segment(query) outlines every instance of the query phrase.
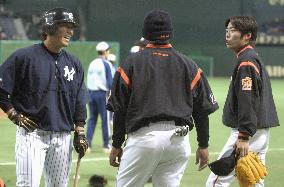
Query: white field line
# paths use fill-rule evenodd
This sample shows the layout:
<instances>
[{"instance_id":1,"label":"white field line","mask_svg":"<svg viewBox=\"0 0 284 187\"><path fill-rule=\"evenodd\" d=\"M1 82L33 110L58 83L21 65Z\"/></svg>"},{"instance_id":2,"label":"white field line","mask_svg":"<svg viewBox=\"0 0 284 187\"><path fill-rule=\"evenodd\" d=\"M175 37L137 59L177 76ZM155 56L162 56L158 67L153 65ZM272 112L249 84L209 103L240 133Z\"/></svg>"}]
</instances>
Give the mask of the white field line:
<instances>
[{"instance_id":1,"label":"white field line","mask_svg":"<svg viewBox=\"0 0 284 187\"><path fill-rule=\"evenodd\" d=\"M81 160L81 162L85 162L98 161L107 161L108 159L108 157L99 157L97 158L85 158ZM284 151L284 148L272 148L267 151L269 152L279 152ZM0 162L0 166L8 166L15 165L15 162ZM217 155L220 153L218 152L210 152L210 155ZM189 156L191 157L195 156L195 153L193 153ZM73 158L72 162L75 163L78 161L74 159Z\"/></svg>"}]
</instances>

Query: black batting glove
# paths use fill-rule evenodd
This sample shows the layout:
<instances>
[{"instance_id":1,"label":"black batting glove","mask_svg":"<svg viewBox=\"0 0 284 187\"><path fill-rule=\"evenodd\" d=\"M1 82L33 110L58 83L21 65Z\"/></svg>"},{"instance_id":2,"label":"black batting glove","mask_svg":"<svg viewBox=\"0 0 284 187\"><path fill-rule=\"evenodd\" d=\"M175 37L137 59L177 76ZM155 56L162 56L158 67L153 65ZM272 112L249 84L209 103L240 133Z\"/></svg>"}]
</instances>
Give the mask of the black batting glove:
<instances>
[{"instance_id":1,"label":"black batting glove","mask_svg":"<svg viewBox=\"0 0 284 187\"><path fill-rule=\"evenodd\" d=\"M88 142L85 136L84 131L75 131L74 134L73 145L76 151L79 155L80 158L82 158L85 154L88 148Z\"/></svg>"},{"instance_id":2,"label":"black batting glove","mask_svg":"<svg viewBox=\"0 0 284 187\"><path fill-rule=\"evenodd\" d=\"M28 132L33 132L37 127L38 129L38 125L33 121L27 117L23 115L18 113L15 109L11 109L10 113L8 114L8 118L15 124L23 128Z\"/></svg>"}]
</instances>

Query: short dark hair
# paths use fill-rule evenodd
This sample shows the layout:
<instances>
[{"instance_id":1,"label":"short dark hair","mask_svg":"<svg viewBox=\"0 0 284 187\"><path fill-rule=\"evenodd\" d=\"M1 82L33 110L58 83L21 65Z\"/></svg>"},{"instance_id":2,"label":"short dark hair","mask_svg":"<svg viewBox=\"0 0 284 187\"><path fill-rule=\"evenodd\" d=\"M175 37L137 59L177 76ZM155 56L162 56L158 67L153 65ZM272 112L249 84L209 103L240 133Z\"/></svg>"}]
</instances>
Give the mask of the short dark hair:
<instances>
[{"instance_id":1,"label":"short dark hair","mask_svg":"<svg viewBox=\"0 0 284 187\"><path fill-rule=\"evenodd\" d=\"M236 29L241 32L241 36L243 36L246 34L251 33L251 35L250 42L255 43L257 36L257 23L255 19L253 17L249 16L235 16L228 18L225 23L225 27L227 28L228 24L231 23L235 29Z\"/></svg>"},{"instance_id":2,"label":"short dark hair","mask_svg":"<svg viewBox=\"0 0 284 187\"><path fill-rule=\"evenodd\" d=\"M49 35L55 35L58 29L58 23L56 23L50 26L43 25L41 28L40 37L42 41L46 40L48 34Z\"/></svg>"}]
</instances>

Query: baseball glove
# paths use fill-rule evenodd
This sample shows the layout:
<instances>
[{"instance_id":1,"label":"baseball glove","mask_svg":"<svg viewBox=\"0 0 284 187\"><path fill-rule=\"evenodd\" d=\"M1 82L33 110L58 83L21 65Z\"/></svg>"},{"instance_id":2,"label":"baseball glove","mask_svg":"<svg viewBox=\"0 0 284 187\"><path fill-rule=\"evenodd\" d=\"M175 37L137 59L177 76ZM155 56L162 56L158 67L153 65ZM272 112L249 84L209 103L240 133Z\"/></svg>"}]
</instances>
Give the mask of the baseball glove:
<instances>
[{"instance_id":1,"label":"baseball glove","mask_svg":"<svg viewBox=\"0 0 284 187\"><path fill-rule=\"evenodd\" d=\"M92 187L104 187L107 183L107 179L103 176L98 175L94 175L90 177L89 181L89 185Z\"/></svg>"},{"instance_id":2,"label":"baseball glove","mask_svg":"<svg viewBox=\"0 0 284 187\"><path fill-rule=\"evenodd\" d=\"M221 176L226 176L230 174L234 169L236 165L236 154L235 156L236 151L234 150L229 156L220 158L220 159L208 164L208 166L212 172L216 175Z\"/></svg>"},{"instance_id":3,"label":"baseball glove","mask_svg":"<svg viewBox=\"0 0 284 187\"><path fill-rule=\"evenodd\" d=\"M239 159L235 168L236 175L238 179L240 187L251 187L253 186L266 176L268 174L267 171L266 167L262 164L261 160L260 160L258 155L250 151L247 155Z\"/></svg>"}]
</instances>

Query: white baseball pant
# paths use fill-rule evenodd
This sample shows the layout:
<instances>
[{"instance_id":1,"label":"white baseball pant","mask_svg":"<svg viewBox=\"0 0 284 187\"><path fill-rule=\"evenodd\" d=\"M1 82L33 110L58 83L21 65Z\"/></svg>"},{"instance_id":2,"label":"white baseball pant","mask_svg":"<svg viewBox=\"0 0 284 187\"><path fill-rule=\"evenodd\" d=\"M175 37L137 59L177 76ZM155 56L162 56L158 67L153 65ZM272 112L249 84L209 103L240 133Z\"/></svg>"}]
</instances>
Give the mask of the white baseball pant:
<instances>
[{"instance_id":1,"label":"white baseball pant","mask_svg":"<svg viewBox=\"0 0 284 187\"><path fill-rule=\"evenodd\" d=\"M45 131L37 129L33 132L29 133L21 127L17 127L15 153L16 151L16 170L17 178L16 187L39 187L42 173L44 173L45 179L45 187L67 187L68 180L68 176L70 171L72 155L71 132L57 132Z\"/></svg>"},{"instance_id":2,"label":"white baseball pant","mask_svg":"<svg viewBox=\"0 0 284 187\"><path fill-rule=\"evenodd\" d=\"M261 160L265 165L265 157L268 149L269 141L269 130L270 129L266 128L265 129L261 129L257 130L254 136L249 139L249 146L250 150L254 151L254 152L259 154ZM208 178L206 183L206 187L227 187L232 183L235 178L235 172L234 170L227 176L218 176L211 172ZM218 158L219 160L223 155L223 157L227 157L228 156L232 153L233 149L238 137L238 133L239 133L237 129L233 128L231 131L230 137L225 145ZM255 185L255 187L264 187L264 184L262 180L261 182Z\"/></svg>"},{"instance_id":3,"label":"white baseball pant","mask_svg":"<svg viewBox=\"0 0 284 187\"><path fill-rule=\"evenodd\" d=\"M176 127L174 121L161 121L163 122L151 123L148 127L144 127L128 135L127 143L123 150L123 154L118 171L117 182L117 187L143 187L152 175L152 182L154 187L178 187L188 162L189 157L191 150L189 142L189 135L183 136L178 136L174 135Z\"/></svg>"}]
</instances>

